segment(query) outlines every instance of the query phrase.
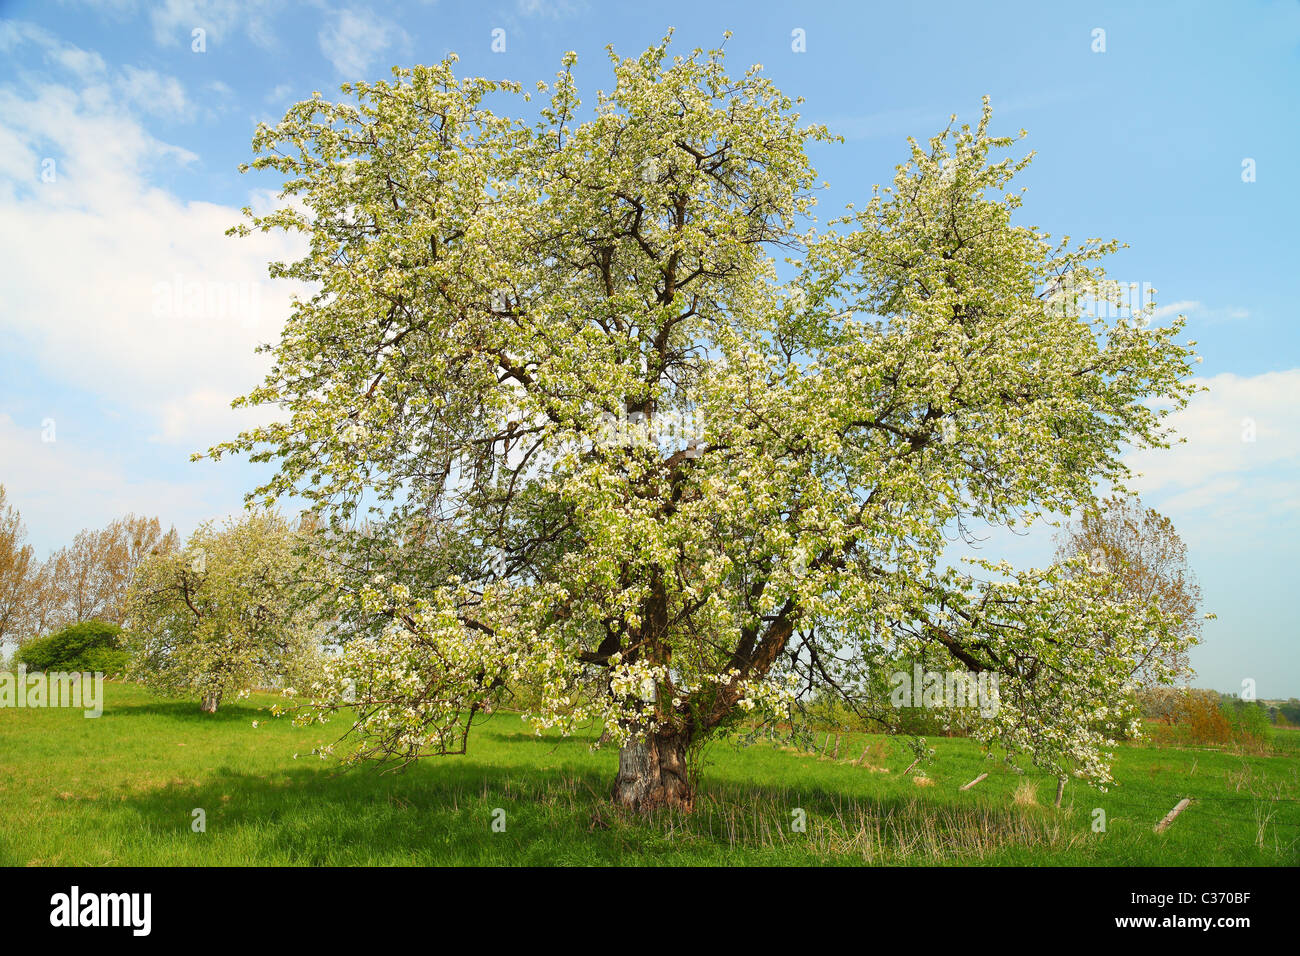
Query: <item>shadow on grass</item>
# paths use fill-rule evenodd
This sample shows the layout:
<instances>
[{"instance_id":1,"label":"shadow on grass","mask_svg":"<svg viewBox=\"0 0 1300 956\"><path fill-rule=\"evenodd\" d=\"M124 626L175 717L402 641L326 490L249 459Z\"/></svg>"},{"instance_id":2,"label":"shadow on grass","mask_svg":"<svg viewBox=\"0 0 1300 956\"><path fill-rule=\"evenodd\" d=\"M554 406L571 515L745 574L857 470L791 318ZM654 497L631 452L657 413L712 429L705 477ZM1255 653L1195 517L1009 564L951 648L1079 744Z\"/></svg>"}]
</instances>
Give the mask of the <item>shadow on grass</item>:
<instances>
[{"instance_id":1,"label":"shadow on grass","mask_svg":"<svg viewBox=\"0 0 1300 956\"><path fill-rule=\"evenodd\" d=\"M155 863L346 865L709 863L750 862L929 862L978 858L1006 847L1055 847L1072 842L1062 832L1062 818L1045 811L976 802L960 806L937 804L919 794L850 797L827 783L798 780L796 766L787 781L745 782L722 780L705 771L694 815L661 812L646 818L622 811L609 801L614 766L594 766L585 753L595 736L536 736L512 714L502 712L475 729L481 743L529 755L515 767L493 763L493 753L427 760L401 770L363 766L348 770L312 758L255 772L246 765L206 769L202 779L124 793L119 806L138 818L130 828ZM209 725L225 727L266 717L266 708L247 702L226 704L215 714L203 714L195 701L163 698L105 714L162 718L193 730ZM206 813L206 833L191 831L196 807ZM558 754L552 766L537 766L538 756ZM793 829L798 815L806 817L806 830Z\"/></svg>"},{"instance_id":2,"label":"shadow on grass","mask_svg":"<svg viewBox=\"0 0 1300 956\"><path fill-rule=\"evenodd\" d=\"M460 758L383 774L368 766L346 770L304 766L260 776L222 767L200 785L174 785L126 798L150 838L212 841L210 862L315 865L721 863L734 861L831 862L894 862L910 856L921 862L982 856L1008 846L1045 846L1063 843L1060 815L997 806L937 807L913 796L848 800L843 794L821 788L704 782L694 814L660 812L646 818L619 809L609 801L610 775L594 769L565 766L550 770L493 767ZM206 811L207 833L193 836L189 827L195 807ZM256 847L257 859L230 859L237 847ZM808 819L807 830L794 831L791 818L797 809Z\"/></svg>"},{"instance_id":3,"label":"shadow on grass","mask_svg":"<svg viewBox=\"0 0 1300 956\"><path fill-rule=\"evenodd\" d=\"M487 725L480 727L476 725L472 739L491 739L496 742L514 746L531 745L549 750L556 749L571 749L586 752L597 738L577 735L567 736L544 735L539 736L526 730L511 730L504 727L494 727Z\"/></svg>"},{"instance_id":4,"label":"shadow on grass","mask_svg":"<svg viewBox=\"0 0 1300 956\"><path fill-rule=\"evenodd\" d=\"M240 703L222 704L214 714L201 711L198 701L183 699L177 700L159 699L148 703L134 703L126 707L114 708L110 706L105 708L104 715L119 718L127 718L139 716L160 717L181 722L187 725L225 725L267 718L267 708L255 705Z\"/></svg>"},{"instance_id":5,"label":"shadow on grass","mask_svg":"<svg viewBox=\"0 0 1300 956\"><path fill-rule=\"evenodd\" d=\"M223 768L215 771L200 785L173 785L128 797L124 803L140 816L142 827L155 836L189 838L194 808L205 810L207 832L192 839L221 839L236 831L245 831L264 859L245 862L285 862L311 865L504 862L521 854L531 862L546 862L528 847L539 842L553 845L585 827L584 812L590 817L591 788L604 789L596 772L533 772L442 761L383 773L373 766L342 771L330 765L275 771L264 776ZM505 832L493 831L497 808L505 809ZM224 858L213 862L241 862Z\"/></svg>"}]
</instances>

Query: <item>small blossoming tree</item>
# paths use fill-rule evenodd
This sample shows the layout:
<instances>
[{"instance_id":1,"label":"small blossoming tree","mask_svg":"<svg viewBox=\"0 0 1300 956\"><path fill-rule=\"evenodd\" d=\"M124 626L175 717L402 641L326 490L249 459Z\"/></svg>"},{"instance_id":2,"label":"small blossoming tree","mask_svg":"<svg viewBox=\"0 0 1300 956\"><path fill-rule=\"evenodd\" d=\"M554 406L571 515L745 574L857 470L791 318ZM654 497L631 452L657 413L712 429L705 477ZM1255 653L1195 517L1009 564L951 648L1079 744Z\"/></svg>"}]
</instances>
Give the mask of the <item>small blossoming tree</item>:
<instances>
[{"instance_id":1,"label":"small blossoming tree","mask_svg":"<svg viewBox=\"0 0 1300 956\"><path fill-rule=\"evenodd\" d=\"M1184 681L1193 675L1186 649L1199 641L1203 620L1214 614L1200 615L1201 591L1187 555L1187 548L1170 519L1151 508L1145 507L1138 497L1112 496L1098 503L1057 535L1057 562L1074 560L1078 573L1113 573L1125 597L1139 604L1155 603L1170 616L1184 640L1172 643L1153 638L1150 646L1141 648L1136 670L1158 684L1163 673Z\"/></svg>"},{"instance_id":2,"label":"small blossoming tree","mask_svg":"<svg viewBox=\"0 0 1300 956\"><path fill-rule=\"evenodd\" d=\"M209 522L196 530L184 549L156 554L144 561L131 585L127 602L127 644L133 660L130 675L162 693L177 696L198 695L203 712L214 713L224 697L257 687L305 685L319 677L320 630L315 610L301 601L304 588L303 562L293 551L298 535L283 519L272 513L249 514L220 528Z\"/></svg>"},{"instance_id":3,"label":"small blossoming tree","mask_svg":"<svg viewBox=\"0 0 1300 956\"><path fill-rule=\"evenodd\" d=\"M621 749L614 799L629 807L690 806L689 748L748 712L773 712L814 686L860 702L878 663L920 657L999 676L1000 706L978 732L1051 768L1073 765L1104 781L1107 741L1095 716L1121 696L1138 642L1179 640L1158 607L1124 603L1109 577L980 561L954 570L944 549L973 523L1008 526L1090 504L1099 482L1123 483L1122 447L1167 444L1161 409L1186 403L1189 352L1144 313L1103 321L1089 310L1109 294L1098 261L1117 247L1095 239L1073 246L1011 221L1021 199L1007 184L1028 161L992 158L1013 141L988 135L989 115L912 148L893 185L819 232L810 220L816 179L804 146L830 138L754 68L730 77L720 50L669 58L667 39L636 58L611 57L615 83L582 119L570 53L530 122L507 116L500 105L534 96L514 84L456 77L454 60L394 71L392 81L343 86L348 102L312 98L256 133L254 167L284 176L283 205L236 228L303 232L310 251L271 272L312 285L283 328L270 376L241 402L279 407L282 419L211 451L247 451L280 467L257 496L306 495L322 518L342 641L309 717L354 707L352 758L462 752L472 720L503 689L528 687L532 725L565 731L596 718Z\"/></svg>"}]
</instances>

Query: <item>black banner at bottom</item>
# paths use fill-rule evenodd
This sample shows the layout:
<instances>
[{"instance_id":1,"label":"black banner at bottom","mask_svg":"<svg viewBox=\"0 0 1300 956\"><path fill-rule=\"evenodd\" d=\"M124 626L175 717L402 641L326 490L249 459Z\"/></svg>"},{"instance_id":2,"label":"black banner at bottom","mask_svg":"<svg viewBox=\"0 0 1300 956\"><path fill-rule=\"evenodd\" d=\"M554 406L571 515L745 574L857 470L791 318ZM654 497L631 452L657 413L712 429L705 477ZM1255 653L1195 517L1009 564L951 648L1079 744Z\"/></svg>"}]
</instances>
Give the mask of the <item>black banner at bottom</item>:
<instances>
[{"instance_id":1,"label":"black banner at bottom","mask_svg":"<svg viewBox=\"0 0 1300 956\"><path fill-rule=\"evenodd\" d=\"M785 921L792 932L818 932L840 927L903 928L918 941L975 940L990 932L1002 939L1043 940L1043 932L1070 939L1134 936L1176 939L1195 934L1228 944L1261 930L1271 935L1294 930L1296 869L839 868L835 869L582 869L557 871L442 869L65 869L0 869L0 897L20 934L136 942L374 944L394 931L404 934L459 927L498 943L512 932L524 941L551 947L564 937L543 938L561 926L592 939L606 927L626 937L629 918L637 920L637 934L680 933L684 925L697 925L688 935L708 935L710 927L732 940L770 933Z\"/></svg>"}]
</instances>

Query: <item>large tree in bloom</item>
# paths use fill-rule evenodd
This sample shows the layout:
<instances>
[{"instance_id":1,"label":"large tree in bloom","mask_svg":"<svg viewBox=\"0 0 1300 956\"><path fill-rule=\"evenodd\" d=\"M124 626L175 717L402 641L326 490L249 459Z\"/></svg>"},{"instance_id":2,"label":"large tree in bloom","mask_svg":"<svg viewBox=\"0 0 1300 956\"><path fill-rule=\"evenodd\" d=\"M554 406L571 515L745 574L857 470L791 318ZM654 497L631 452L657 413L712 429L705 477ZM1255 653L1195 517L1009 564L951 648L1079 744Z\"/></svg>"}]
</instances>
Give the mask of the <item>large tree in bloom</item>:
<instances>
[{"instance_id":1,"label":"large tree in bloom","mask_svg":"<svg viewBox=\"0 0 1300 956\"><path fill-rule=\"evenodd\" d=\"M1140 314L1106 322L1089 311L1107 292L1098 263L1116 244L1058 242L1011 219L1020 202L1007 183L1026 162L993 157L1013 141L988 135L989 115L913 148L892 186L819 233L810 218L817 181L805 145L833 137L801 122L796 105L753 68L729 77L720 50L670 57L667 39L636 58L611 57L614 86L583 111L568 54L554 81L527 93L515 84L456 77L454 60L393 71L392 81L343 86L347 101L307 100L256 133L254 167L284 176L283 205L236 229L304 232L310 252L271 271L312 285L285 325L268 379L240 402L280 407L280 421L212 449L279 463L258 498L304 495L321 515L343 645L316 694L315 720L354 707L346 758L462 752L472 719L503 690L526 687L533 726L571 730L595 717L621 749L614 798L629 807L690 806L690 748L751 711L769 711L820 685L858 702L880 665L906 656L999 675L1000 706L978 732L1053 769L1072 765L1105 780L1104 711L1122 696L1138 641L1178 639L1157 607L1125 604L1109 577L986 562L953 568L944 547L973 525L1008 525L1090 504L1096 483L1123 481L1122 448L1167 443L1160 410L1185 402L1188 351Z\"/></svg>"}]
</instances>

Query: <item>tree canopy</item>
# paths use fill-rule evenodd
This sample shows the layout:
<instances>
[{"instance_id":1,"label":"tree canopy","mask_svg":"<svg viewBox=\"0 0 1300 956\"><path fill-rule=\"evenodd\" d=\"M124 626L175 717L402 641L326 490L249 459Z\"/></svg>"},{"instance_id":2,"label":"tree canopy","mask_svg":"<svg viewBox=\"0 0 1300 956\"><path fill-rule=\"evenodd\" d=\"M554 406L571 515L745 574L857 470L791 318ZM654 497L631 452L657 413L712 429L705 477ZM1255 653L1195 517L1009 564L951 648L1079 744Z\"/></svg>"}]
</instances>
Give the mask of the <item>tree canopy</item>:
<instances>
[{"instance_id":1,"label":"tree canopy","mask_svg":"<svg viewBox=\"0 0 1300 956\"><path fill-rule=\"evenodd\" d=\"M303 562L294 552L297 536L288 523L274 513L253 513L220 527L210 522L198 527L183 549L156 553L144 561L132 583L126 606L126 641L132 657L131 675L157 691L178 696L198 695L203 710L214 713L224 696L277 685L288 690L315 677L320 648L318 622L313 608L302 600Z\"/></svg>"},{"instance_id":2,"label":"tree canopy","mask_svg":"<svg viewBox=\"0 0 1300 956\"><path fill-rule=\"evenodd\" d=\"M344 646L315 695L318 716L355 699L358 755L410 757L462 750L468 723L501 688L529 686L537 729L600 719L623 750L617 797L628 805L689 804L685 749L748 712L778 711L803 690L828 687L859 707L881 707L867 691L873 670L900 656L937 655L955 668L1000 675L1001 707L980 732L1054 770L1069 764L1104 782L1108 741L1093 719L1118 699L1139 641L1182 641L1158 606L1126 603L1113 578L979 560L955 570L944 548L975 526L1012 526L1091 505L1099 483L1124 483L1123 448L1168 444L1163 415L1186 402L1189 349L1143 314L1105 320L1088 303L1110 295L1100 263L1118 244L1094 239L1075 244L1014 221L1022 199L1009 182L1031 159L995 158L1015 140L991 135L987 99L981 119L912 145L892 184L822 228L811 218L817 181L806 146L832 138L754 67L729 76L720 49L670 56L668 38L633 59L609 53L615 83L582 115L572 55L534 94L513 83L455 76L455 57L344 87L342 103L314 96L255 134L253 167L283 176L282 204L233 231L286 229L307 235L310 252L270 271L311 284L272 346L274 369L241 403L279 407L280 420L212 449L278 465L256 498L303 495L319 513Z\"/></svg>"},{"instance_id":3,"label":"tree canopy","mask_svg":"<svg viewBox=\"0 0 1300 956\"><path fill-rule=\"evenodd\" d=\"M1115 575L1125 597L1138 604L1156 603L1173 618L1175 627L1185 639L1172 645L1155 635L1149 645L1141 648L1137 660L1138 672L1159 684L1163 673L1178 678L1191 677L1190 665L1186 650L1199 641L1202 626L1200 586L1187 558L1187 548L1170 519L1134 497L1112 495L1092 507L1058 535L1056 557L1059 562L1075 561L1077 573L1109 573Z\"/></svg>"}]
</instances>

